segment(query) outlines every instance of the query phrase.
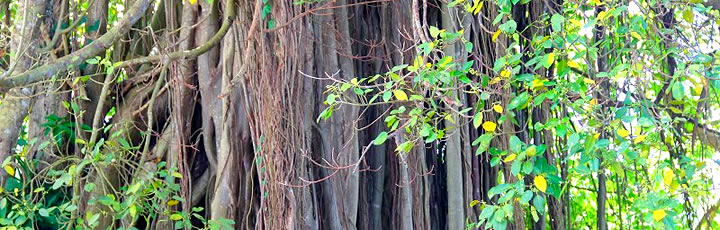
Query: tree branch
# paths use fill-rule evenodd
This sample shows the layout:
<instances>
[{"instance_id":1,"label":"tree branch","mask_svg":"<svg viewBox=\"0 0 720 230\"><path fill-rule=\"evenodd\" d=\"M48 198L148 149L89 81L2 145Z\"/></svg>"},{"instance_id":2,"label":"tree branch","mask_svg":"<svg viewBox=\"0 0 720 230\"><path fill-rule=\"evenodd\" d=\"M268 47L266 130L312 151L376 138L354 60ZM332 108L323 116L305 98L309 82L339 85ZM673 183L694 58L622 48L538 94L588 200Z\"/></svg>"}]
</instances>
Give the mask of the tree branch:
<instances>
[{"instance_id":1,"label":"tree branch","mask_svg":"<svg viewBox=\"0 0 720 230\"><path fill-rule=\"evenodd\" d=\"M226 0L227 12L220 29L218 31L211 39L199 47L189 50L178 51L167 54L162 54L151 56L137 58L121 62L116 65L118 67L125 67L138 64L161 61L165 56L171 61L183 58L193 58L203 54L220 42L227 32L235 19L235 13L234 0Z\"/></svg>"},{"instance_id":2,"label":"tree branch","mask_svg":"<svg viewBox=\"0 0 720 230\"><path fill-rule=\"evenodd\" d=\"M63 57L53 62L46 64L34 69L4 79L0 79L0 94L6 93L9 89L17 87L25 86L45 80L49 79L56 74L64 70L70 66L76 66L88 59L94 57L112 46L113 43L130 30L131 26L143 16L149 5L149 0L137 0L128 12L127 16L108 32L97 40L77 51L69 55Z\"/></svg>"}]
</instances>

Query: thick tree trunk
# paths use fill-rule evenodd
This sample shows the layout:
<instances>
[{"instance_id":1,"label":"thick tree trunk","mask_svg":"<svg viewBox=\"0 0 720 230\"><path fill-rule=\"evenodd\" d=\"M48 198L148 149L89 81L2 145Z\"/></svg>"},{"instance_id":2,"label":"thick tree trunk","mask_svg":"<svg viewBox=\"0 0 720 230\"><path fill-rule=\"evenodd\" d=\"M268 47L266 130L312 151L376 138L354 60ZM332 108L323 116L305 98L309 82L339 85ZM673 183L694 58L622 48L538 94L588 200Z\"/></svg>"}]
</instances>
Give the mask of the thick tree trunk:
<instances>
[{"instance_id":1,"label":"thick tree trunk","mask_svg":"<svg viewBox=\"0 0 720 230\"><path fill-rule=\"evenodd\" d=\"M448 113L453 114L452 120L445 120L444 124L448 131L448 137L445 143L445 156L447 172L446 176L447 184L448 209L447 216L447 223L448 229L463 229L465 221L465 207L463 181L463 147L461 143L462 129L467 127L460 126L460 118L453 110L457 111L457 108L453 109L448 109ZM450 33L457 32L456 26L454 9L443 6L443 10L447 9L449 12L442 14L442 27ZM454 45L449 45L444 49L445 55L456 55L458 51ZM458 92L454 91L448 96L455 101L459 101ZM449 107L454 105L445 105Z\"/></svg>"},{"instance_id":2,"label":"thick tree trunk","mask_svg":"<svg viewBox=\"0 0 720 230\"><path fill-rule=\"evenodd\" d=\"M46 15L45 6L50 3L50 0L26 0L19 4L15 27L10 46L15 54L7 73L0 75L0 79L7 78L6 74L16 74L23 73L37 63L40 56L37 52L41 39L41 28L50 28L46 25L43 25L43 21ZM29 96L33 96L34 91L32 87L25 88L13 89L4 96L0 109L0 163L15 152L18 137L22 128L22 123L29 110L31 103ZM0 172L0 186L4 186L7 175L4 170ZM35 16L40 14L40 18Z\"/></svg>"}]
</instances>

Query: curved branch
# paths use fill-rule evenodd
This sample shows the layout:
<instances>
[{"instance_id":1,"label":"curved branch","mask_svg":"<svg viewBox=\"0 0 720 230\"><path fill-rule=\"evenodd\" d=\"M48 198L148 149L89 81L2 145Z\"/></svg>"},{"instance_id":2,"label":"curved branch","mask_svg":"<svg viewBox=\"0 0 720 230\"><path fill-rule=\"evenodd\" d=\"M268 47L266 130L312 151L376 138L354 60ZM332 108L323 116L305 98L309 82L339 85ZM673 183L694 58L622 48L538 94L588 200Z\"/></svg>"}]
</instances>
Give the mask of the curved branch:
<instances>
[{"instance_id":1,"label":"curved branch","mask_svg":"<svg viewBox=\"0 0 720 230\"><path fill-rule=\"evenodd\" d=\"M149 0L138 0L133 5L128 12L126 17L104 35L97 40L77 51L71 54L61 58L54 62L49 63L34 69L4 79L0 79L0 94L3 94L12 88L28 85L49 79L55 74L65 70L70 66L76 66L88 59L94 57L112 46L113 43L130 30L131 26L143 16L149 5Z\"/></svg>"},{"instance_id":2,"label":"curved branch","mask_svg":"<svg viewBox=\"0 0 720 230\"><path fill-rule=\"evenodd\" d=\"M183 58L194 58L203 54L213 47L218 44L228 31L235 18L235 13L234 0L226 0L227 12L220 29L218 31L211 39L202 45L191 50L178 51L170 53L166 55L162 54L152 56L142 57L124 61L116 64L116 67L125 67L133 65L161 61L164 57L171 61Z\"/></svg>"}]
</instances>

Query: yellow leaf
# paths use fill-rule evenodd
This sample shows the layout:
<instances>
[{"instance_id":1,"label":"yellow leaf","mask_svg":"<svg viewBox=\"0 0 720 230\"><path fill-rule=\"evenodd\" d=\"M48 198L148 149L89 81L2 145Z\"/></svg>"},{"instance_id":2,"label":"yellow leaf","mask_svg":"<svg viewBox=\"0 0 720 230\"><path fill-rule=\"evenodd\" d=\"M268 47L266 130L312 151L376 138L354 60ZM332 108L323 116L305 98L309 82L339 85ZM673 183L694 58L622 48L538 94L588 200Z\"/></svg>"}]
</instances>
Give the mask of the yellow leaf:
<instances>
[{"instance_id":1,"label":"yellow leaf","mask_svg":"<svg viewBox=\"0 0 720 230\"><path fill-rule=\"evenodd\" d=\"M498 113L502 113L503 111L503 107L499 105L494 105L493 108L494 111Z\"/></svg>"},{"instance_id":2,"label":"yellow leaf","mask_svg":"<svg viewBox=\"0 0 720 230\"><path fill-rule=\"evenodd\" d=\"M531 146L526 149L526 155L529 157L531 157L535 155L537 151L535 145Z\"/></svg>"},{"instance_id":3,"label":"yellow leaf","mask_svg":"<svg viewBox=\"0 0 720 230\"><path fill-rule=\"evenodd\" d=\"M654 211L653 211L652 215L654 220L657 221L661 221L666 215L665 211L661 209L659 209Z\"/></svg>"},{"instance_id":4,"label":"yellow leaf","mask_svg":"<svg viewBox=\"0 0 720 230\"><path fill-rule=\"evenodd\" d=\"M419 69L421 64L423 61L421 56L417 56L415 60L414 61L413 66L415 69Z\"/></svg>"},{"instance_id":5,"label":"yellow leaf","mask_svg":"<svg viewBox=\"0 0 720 230\"><path fill-rule=\"evenodd\" d=\"M168 206L173 206L178 204L180 202L177 200L169 200L167 203Z\"/></svg>"},{"instance_id":6,"label":"yellow leaf","mask_svg":"<svg viewBox=\"0 0 720 230\"><path fill-rule=\"evenodd\" d=\"M554 61L554 55L555 57L554 53L550 53L548 54L547 63L553 63Z\"/></svg>"},{"instance_id":7,"label":"yellow leaf","mask_svg":"<svg viewBox=\"0 0 720 230\"><path fill-rule=\"evenodd\" d=\"M444 67L448 64L453 60L452 56L446 56L449 58L445 58L443 62L438 66L443 67Z\"/></svg>"},{"instance_id":8,"label":"yellow leaf","mask_svg":"<svg viewBox=\"0 0 720 230\"><path fill-rule=\"evenodd\" d=\"M189 0L189 3L192 5L196 4L197 0Z\"/></svg>"},{"instance_id":9,"label":"yellow leaf","mask_svg":"<svg viewBox=\"0 0 720 230\"><path fill-rule=\"evenodd\" d=\"M501 32L499 29L493 34L492 39L492 41L495 42L499 36Z\"/></svg>"},{"instance_id":10,"label":"yellow leaf","mask_svg":"<svg viewBox=\"0 0 720 230\"><path fill-rule=\"evenodd\" d=\"M537 189L544 193L546 192L547 186L547 182L545 178L543 176L539 175L534 178L534 183Z\"/></svg>"},{"instance_id":11,"label":"yellow leaf","mask_svg":"<svg viewBox=\"0 0 720 230\"><path fill-rule=\"evenodd\" d=\"M585 84L595 84L595 81L589 78L584 78L583 81Z\"/></svg>"},{"instance_id":12,"label":"yellow leaf","mask_svg":"<svg viewBox=\"0 0 720 230\"><path fill-rule=\"evenodd\" d=\"M669 107L669 108L672 112L680 114L684 112L683 111L675 107Z\"/></svg>"},{"instance_id":13,"label":"yellow leaf","mask_svg":"<svg viewBox=\"0 0 720 230\"><path fill-rule=\"evenodd\" d=\"M631 36L639 40L641 40L642 37L636 32L632 31L631 34Z\"/></svg>"},{"instance_id":14,"label":"yellow leaf","mask_svg":"<svg viewBox=\"0 0 720 230\"><path fill-rule=\"evenodd\" d=\"M635 144L637 144L645 140L646 135L640 135L636 137L633 142Z\"/></svg>"},{"instance_id":15,"label":"yellow leaf","mask_svg":"<svg viewBox=\"0 0 720 230\"><path fill-rule=\"evenodd\" d=\"M502 80L502 78L498 77L496 77L492 79L489 83L489 84L493 85L491 84L496 84Z\"/></svg>"},{"instance_id":16,"label":"yellow leaf","mask_svg":"<svg viewBox=\"0 0 720 230\"><path fill-rule=\"evenodd\" d=\"M488 132L494 132L497 126L497 124L491 121L487 121L482 124L483 129L487 131Z\"/></svg>"},{"instance_id":17,"label":"yellow leaf","mask_svg":"<svg viewBox=\"0 0 720 230\"><path fill-rule=\"evenodd\" d=\"M571 60L567 62L567 64L569 67L578 68L579 70L580 66L577 62Z\"/></svg>"},{"instance_id":18,"label":"yellow leaf","mask_svg":"<svg viewBox=\"0 0 720 230\"><path fill-rule=\"evenodd\" d=\"M449 114L445 116L444 119L452 123L453 124L455 124L455 121Z\"/></svg>"},{"instance_id":19,"label":"yellow leaf","mask_svg":"<svg viewBox=\"0 0 720 230\"><path fill-rule=\"evenodd\" d=\"M175 221L180 220L184 219L182 218L184 217L180 214L177 213L175 214L170 215L170 219Z\"/></svg>"},{"instance_id":20,"label":"yellow leaf","mask_svg":"<svg viewBox=\"0 0 720 230\"><path fill-rule=\"evenodd\" d=\"M698 96L702 93L703 87L701 86L696 86L695 88L694 86L695 95Z\"/></svg>"},{"instance_id":21,"label":"yellow leaf","mask_svg":"<svg viewBox=\"0 0 720 230\"><path fill-rule=\"evenodd\" d=\"M544 86L544 82L547 80L541 79L543 80L536 78L532 81L531 86L531 88L534 89Z\"/></svg>"},{"instance_id":22,"label":"yellow leaf","mask_svg":"<svg viewBox=\"0 0 720 230\"><path fill-rule=\"evenodd\" d=\"M135 217L137 214L137 209L136 205L132 205L131 207L130 205L129 212L132 217Z\"/></svg>"},{"instance_id":23,"label":"yellow leaf","mask_svg":"<svg viewBox=\"0 0 720 230\"><path fill-rule=\"evenodd\" d=\"M602 21L605 17L607 17L608 12L606 11L601 11L603 12L599 12L597 15L597 19L598 21Z\"/></svg>"},{"instance_id":24,"label":"yellow leaf","mask_svg":"<svg viewBox=\"0 0 720 230\"><path fill-rule=\"evenodd\" d=\"M394 95L397 99L401 101L405 101L408 100L408 97L406 93L402 90L394 90L392 91Z\"/></svg>"},{"instance_id":25,"label":"yellow leaf","mask_svg":"<svg viewBox=\"0 0 720 230\"><path fill-rule=\"evenodd\" d=\"M591 107L597 105L597 101L594 97L589 103L589 104Z\"/></svg>"},{"instance_id":26,"label":"yellow leaf","mask_svg":"<svg viewBox=\"0 0 720 230\"><path fill-rule=\"evenodd\" d=\"M501 71L500 76L504 78L508 78L510 76L511 72L509 69L505 69Z\"/></svg>"},{"instance_id":27,"label":"yellow leaf","mask_svg":"<svg viewBox=\"0 0 720 230\"><path fill-rule=\"evenodd\" d=\"M480 203L480 201L476 200L474 200L470 202L470 207L473 207Z\"/></svg>"},{"instance_id":28,"label":"yellow leaf","mask_svg":"<svg viewBox=\"0 0 720 230\"><path fill-rule=\"evenodd\" d=\"M479 0L476 0L475 3L475 8L473 12L473 14L477 15L482 8L484 3L485 2L479 2Z\"/></svg>"},{"instance_id":29,"label":"yellow leaf","mask_svg":"<svg viewBox=\"0 0 720 230\"><path fill-rule=\"evenodd\" d=\"M619 128L621 129L617 130L618 135L624 138L628 136L630 133L629 131L623 128Z\"/></svg>"},{"instance_id":30,"label":"yellow leaf","mask_svg":"<svg viewBox=\"0 0 720 230\"><path fill-rule=\"evenodd\" d=\"M7 174L11 176L15 176L15 169L10 165L6 165L5 164L4 169L7 173Z\"/></svg>"},{"instance_id":31,"label":"yellow leaf","mask_svg":"<svg viewBox=\"0 0 720 230\"><path fill-rule=\"evenodd\" d=\"M573 24L573 25L577 27L581 27L583 25L579 20L575 19L569 19L567 20Z\"/></svg>"},{"instance_id":32,"label":"yellow leaf","mask_svg":"<svg viewBox=\"0 0 720 230\"><path fill-rule=\"evenodd\" d=\"M517 155L515 153L508 155L504 160L504 162L507 162L505 163L509 162L514 161L512 160L516 159Z\"/></svg>"},{"instance_id":33,"label":"yellow leaf","mask_svg":"<svg viewBox=\"0 0 720 230\"><path fill-rule=\"evenodd\" d=\"M663 174L663 182L667 185L669 186L672 185L674 175L673 171L669 168L665 168L665 170Z\"/></svg>"}]
</instances>

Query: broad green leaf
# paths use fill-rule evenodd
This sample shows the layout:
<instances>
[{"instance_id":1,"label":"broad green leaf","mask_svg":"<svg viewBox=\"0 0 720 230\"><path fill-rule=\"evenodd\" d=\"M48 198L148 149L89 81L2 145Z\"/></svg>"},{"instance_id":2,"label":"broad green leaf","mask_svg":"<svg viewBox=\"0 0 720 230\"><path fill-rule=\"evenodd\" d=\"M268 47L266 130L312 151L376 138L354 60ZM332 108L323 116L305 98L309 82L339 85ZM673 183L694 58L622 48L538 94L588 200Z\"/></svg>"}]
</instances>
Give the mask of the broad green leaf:
<instances>
[{"instance_id":1,"label":"broad green leaf","mask_svg":"<svg viewBox=\"0 0 720 230\"><path fill-rule=\"evenodd\" d=\"M528 102L529 98L529 94L526 92L524 92L519 95L513 98L507 106L508 111L509 110L512 110L518 108L522 108L521 106L525 105Z\"/></svg>"},{"instance_id":2,"label":"broad green leaf","mask_svg":"<svg viewBox=\"0 0 720 230\"><path fill-rule=\"evenodd\" d=\"M680 82L675 82L672 87L672 97L676 100L682 100L684 96L684 87L682 83Z\"/></svg>"},{"instance_id":3,"label":"broad green leaf","mask_svg":"<svg viewBox=\"0 0 720 230\"><path fill-rule=\"evenodd\" d=\"M529 202L533 197L534 194L533 193L531 190L526 190L523 194L520 200L520 203L525 204Z\"/></svg>"},{"instance_id":4,"label":"broad green leaf","mask_svg":"<svg viewBox=\"0 0 720 230\"><path fill-rule=\"evenodd\" d=\"M473 125L475 129L479 128L482 123L483 119L483 115L482 111L478 111L473 117Z\"/></svg>"},{"instance_id":5,"label":"broad green leaf","mask_svg":"<svg viewBox=\"0 0 720 230\"><path fill-rule=\"evenodd\" d=\"M562 26L565 21L565 17L559 14L553 14L551 18L551 22L553 31L560 31L562 28Z\"/></svg>"},{"instance_id":6,"label":"broad green leaf","mask_svg":"<svg viewBox=\"0 0 720 230\"><path fill-rule=\"evenodd\" d=\"M437 28L438 27L431 26L430 25L429 30L431 37L435 38L439 37L437 36L443 31Z\"/></svg>"},{"instance_id":7,"label":"broad green leaf","mask_svg":"<svg viewBox=\"0 0 720 230\"><path fill-rule=\"evenodd\" d=\"M375 146L376 145L381 145L386 141L388 134L388 133L384 131L379 134L378 135L373 142Z\"/></svg>"},{"instance_id":8,"label":"broad green leaf","mask_svg":"<svg viewBox=\"0 0 720 230\"><path fill-rule=\"evenodd\" d=\"M533 199L533 205L537 211L543 214L544 215L546 209L545 208L546 201L543 195L539 194L537 194Z\"/></svg>"}]
</instances>

